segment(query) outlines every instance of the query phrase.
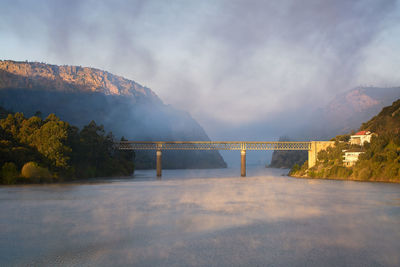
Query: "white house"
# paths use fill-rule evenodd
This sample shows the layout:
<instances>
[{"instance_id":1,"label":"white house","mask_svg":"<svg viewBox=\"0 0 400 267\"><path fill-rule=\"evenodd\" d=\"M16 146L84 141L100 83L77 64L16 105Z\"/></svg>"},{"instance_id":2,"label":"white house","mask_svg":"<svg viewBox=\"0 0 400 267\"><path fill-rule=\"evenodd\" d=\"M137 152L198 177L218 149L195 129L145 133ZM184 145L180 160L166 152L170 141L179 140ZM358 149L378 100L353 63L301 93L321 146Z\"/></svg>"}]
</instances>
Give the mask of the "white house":
<instances>
[{"instance_id":1,"label":"white house","mask_svg":"<svg viewBox=\"0 0 400 267\"><path fill-rule=\"evenodd\" d=\"M355 165L355 164L358 160L360 154L364 153L364 152L360 150L353 149L351 150L343 150L344 154L343 158L343 164L345 167L349 167Z\"/></svg>"},{"instance_id":2,"label":"white house","mask_svg":"<svg viewBox=\"0 0 400 267\"><path fill-rule=\"evenodd\" d=\"M360 131L355 134L356 135L351 135L350 138L350 144L354 144L363 146L364 142L366 142L370 143L371 141L372 133L369 131Z\"/></svg>"}]
</instances>

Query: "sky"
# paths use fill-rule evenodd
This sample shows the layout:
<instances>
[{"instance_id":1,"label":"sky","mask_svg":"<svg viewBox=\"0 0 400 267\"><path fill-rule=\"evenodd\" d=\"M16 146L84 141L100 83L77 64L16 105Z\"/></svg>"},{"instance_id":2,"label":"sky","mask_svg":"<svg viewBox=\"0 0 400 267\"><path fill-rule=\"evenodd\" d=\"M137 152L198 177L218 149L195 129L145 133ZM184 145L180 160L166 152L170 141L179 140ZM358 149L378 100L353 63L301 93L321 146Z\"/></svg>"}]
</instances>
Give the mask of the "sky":
<instances>
[{"instance_id":1,"label":"sky","mask_svg":"<svg viewBox=\"0 0 400 267\"><path fill-rule=\"evenodd\" d=\"M247 126L254 130L256 125L283 113L292 114L302 110L312 111L309 107L322 106L337 94L360 85L400 86L400 2L395 0L301 0L262 1L248 0L157 1L49 0L2 0L0 4L0 59L36 61L62 65L76 65L99 68L135 81L154 90L165 103L187 111L201 124L213 139L221 139L235 129Z\"/></svg>"}]
</instances>

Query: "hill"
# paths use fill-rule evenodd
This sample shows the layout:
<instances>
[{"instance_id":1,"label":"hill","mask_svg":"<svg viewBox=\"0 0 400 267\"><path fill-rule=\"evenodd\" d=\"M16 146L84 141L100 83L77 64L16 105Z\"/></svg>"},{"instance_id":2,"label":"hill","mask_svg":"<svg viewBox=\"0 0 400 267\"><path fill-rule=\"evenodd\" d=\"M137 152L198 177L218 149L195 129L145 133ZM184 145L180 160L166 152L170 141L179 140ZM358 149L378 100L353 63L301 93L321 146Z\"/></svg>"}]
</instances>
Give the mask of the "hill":
<instances>
[{"instance_id":1,"label":"hill","mask_svg":"<svg viewBox=\"0 0 400 267\"><path fill-rule=\"evenodd\" d=\"M80 130L76 127L62 121L52 113L44 120L37 116L33 116L29 118L24 117L22 113L9 114L0 120L0 184L30 183L70 181L81 178L120 176L131 176L134 170L134 153L130 151L122 151L117 149L114 144L115 139L111 133L106 134L103 127L91 122Z\"/></svg>"},{"instance_id":2,"label":"hill","mask_svg":"<svg viewBox=\"0 0 400 267\"><path fill-rule=\"evenodd\" d=\"M303 177L331 178L370 181L400 182L400 98L390 106L383 108L382 111L367 122L363 123L359 130L365 131L369 131L373 133L370 144L365 142L363 146L349 143L350 134L348 134L334 137L335 146L324 151L319 152L318 156L317 163L314 167L307 169L307 161L301 168L297 165L291 169L291 175ZM344 166L343 157L345 151L360 153L354 166Z\"/></svg>"},{"instance_id":3,"label":"hill","mask_svg":"<svg viewBox=\"0 0 400 267\"><path fill-rule=\"evenodd\" d=\"M271 163L265 167L270 168L285 168L289 169L293 167L295 164L302 165L307 159L308 155L307 151L289 151L275 150L272 155ZM279 141L292 141L289 137L285 136L279 137Z\"/></svg>"},{"instance_id":4,"label":"hill","mask_svg":"<svg viewBox=\"0 0 400 267\"><path fill-rule=\"evenodd\" d=\"M383 107L387 106L400 97L400 87L381 88L379 87L358 87L337 95L324 107L319 109L315 114L314 122L318 122L311 127L317 134L318 139L329 139L336 135L347 133L360 127L361 123L365 122L378 113Z\"/></svg>"},{"instance_id":5,"label":"hill","mask_svg":"<svg viewBox=\"0 0 400 267\"><path fill-rule=\"evenodd\" d=\"M115 136L119 137L123 136L130 140L165 141L182 140L186 141L193 140L205 141L210 140L202 127L186 112L178 110L169 105L165 105L159 97L150 89L135 82L99 69L75 66L60 66L34 62L0 61L0 106L15 112L22 112L27 116L31 116L40 111L43 117L53 112L61 119L82 128L92 120L112 131ZM166 151L163 158L163 168L212 168L227 167L225 162L217 151L186 151L182 152ZM153 152L137 151L136 156L136 168L155 168L155 156Z\"/></svg>"},{"instance_id":6,"label":"hill","mask_svg":"<svg viewBox=\"0 0 400 267\"><path fill-rule=\"evenodd\" d=\"M390 133L396 135L400 133L400 98L390 106L383 108L381 112L376 116L374 116L370 121L366 122L361 125L360 130L368 130L376 133L380 135L388 134Z\"/></svg>"},{"instance_id":7,"label":"hill","mask_svg":"<svg viewBox=\"0 0 400 267\"><path fill-rule=\"evenodd\" d=\"M379 112L384 107L389 105L395 100L400 98L400 87L381 88L379 87L358 87L337 95L324 107L316 109L313 116L304 123L305 127L296 131L291 132L291 139L296 140L328 140L332 138L336 135L346 134L358 128L364 122L368 120ZM291 168L295 164L302 165L306 159L307 154L297 151L275 151L272 156L270 167L281 168Z\"/></svg>"}]
</instances>

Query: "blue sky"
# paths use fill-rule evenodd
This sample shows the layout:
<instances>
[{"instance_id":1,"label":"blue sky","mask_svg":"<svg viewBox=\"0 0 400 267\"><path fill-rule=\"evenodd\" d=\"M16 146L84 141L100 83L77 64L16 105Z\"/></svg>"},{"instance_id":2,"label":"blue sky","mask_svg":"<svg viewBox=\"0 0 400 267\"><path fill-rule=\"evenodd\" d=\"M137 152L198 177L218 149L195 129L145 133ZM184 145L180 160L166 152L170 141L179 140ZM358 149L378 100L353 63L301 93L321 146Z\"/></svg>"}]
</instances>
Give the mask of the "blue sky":
<instances>
[{"instance_id":1,"label":"blue sky","mask_svg":"<svg viewBox=\"0 0 400 267\"><path fill-rule=\"evenodd\" d=\"M322 105L338 93L359 85L400 86L400 1L390 0L367 0L351 1L345 0L221 1L72 1L42 0L32 1L2 0L0 12L0 59L37 61L55 64L79 65L100 68L133 80L154 90L166 103L188 111L198 120L213 137L223 134L222 129L255 123L284 112L300 110L311 105Z\"/></svg>"}]
</instances>

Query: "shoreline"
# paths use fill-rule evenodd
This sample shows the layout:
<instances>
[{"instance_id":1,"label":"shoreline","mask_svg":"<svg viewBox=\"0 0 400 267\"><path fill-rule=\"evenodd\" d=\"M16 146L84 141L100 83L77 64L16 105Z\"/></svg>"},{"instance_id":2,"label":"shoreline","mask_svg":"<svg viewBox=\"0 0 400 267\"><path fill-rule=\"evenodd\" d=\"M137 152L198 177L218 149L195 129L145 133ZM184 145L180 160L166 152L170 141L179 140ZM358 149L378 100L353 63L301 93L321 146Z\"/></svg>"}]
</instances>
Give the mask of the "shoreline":
<instances>
[{"instance_id":1,"label":"shoreline","mask_svg":"<svg viewBox=\"0 0 400 267\"><path fill-rule=\"evenodd\" d=\"M311 179L326 180L330 180L347 181L364 182L381 183L400 184L400 181L396 181L380 180L364 180L352 178L341 178L337 177L333 178L313 177L307 176L293 175L287 174L288 177L302 179Z\"/></svg>"},{"instance_id":2,"label":"shoreline","mask_svg":"<svg viewBox=\"0 0 400 267\"><path fill-rule=\"evenodd\" d=\"M112 180L124 180L135 179L134 175L130 176L123 176L107 177L103 177L85 178L67 181L44 182L40 183L30 182L32 183L24 183L4 184L0 184L0 188L4 187L25 186L29 185L30 186L51 185L58 185L79 184L91 184L106 183L110 183L114 181Z\"/></svg>"}]
</instances>

